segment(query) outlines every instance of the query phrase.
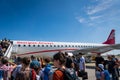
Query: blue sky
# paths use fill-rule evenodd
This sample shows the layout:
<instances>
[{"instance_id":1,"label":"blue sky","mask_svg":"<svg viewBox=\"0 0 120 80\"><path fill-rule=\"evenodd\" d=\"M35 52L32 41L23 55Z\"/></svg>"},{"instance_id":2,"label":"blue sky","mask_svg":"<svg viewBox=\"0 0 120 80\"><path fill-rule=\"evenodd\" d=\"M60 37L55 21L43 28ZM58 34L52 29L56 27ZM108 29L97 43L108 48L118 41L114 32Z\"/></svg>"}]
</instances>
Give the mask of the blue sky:
<instances>
[{"instance_id":1,"label":"blue sky","mask_svg":"<svg viewBox=\"0 0 120 80\"><path fill-rule=\"evenodd\" d=\"M107 38L112 28L116 30L116 43L120 43L120 8L120 1L118 0L0 0L0 39L4 38L5 37L12 40L34 40L41 41L39 40L46 41L55 41L84 42L96 43L100 43L104 42Z\"/></svg>"}]
</instances>

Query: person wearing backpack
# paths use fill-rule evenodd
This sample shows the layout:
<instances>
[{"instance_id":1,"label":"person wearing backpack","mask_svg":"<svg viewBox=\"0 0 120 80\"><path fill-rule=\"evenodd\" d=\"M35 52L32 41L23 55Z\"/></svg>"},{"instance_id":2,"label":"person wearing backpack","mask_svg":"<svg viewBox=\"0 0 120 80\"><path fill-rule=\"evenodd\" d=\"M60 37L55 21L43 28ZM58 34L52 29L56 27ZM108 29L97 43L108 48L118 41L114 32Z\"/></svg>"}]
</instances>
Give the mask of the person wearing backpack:
<instances>
[{"instance_id":1,"label":"person wearing backpack","mask_svg":"<svg viewBox=\"0 0 120 80\"><path fill-rule=\"evenodd\" d=\"M104 69L104 65L102 64L98 64L98 67L100 70L101 77L100 80L110 80L110 73L108 72L109 71Z\"/></svg>"},{"instance_id":2,"label":"person wearing backpack","mask_svg":"<svg viewBox=\"0 0 120 80\"><path fill-rule=\"evenodd\" d=\"M33 68L32 70L29 66L30 62L30 58L28 57L24 57L22 60L22 66L19 72L16 73L16 77L15 80L36 80L36 72L35 72Z\"/></svg>"},{"instance_id":3,"label":"person wearing backpack","mask_svg":"<svg viewBox=\"0 0 120 80\"><path fill-rule=\"evenodd\" d=\"M11 76L11 80L15 80L17 72L19 72L22 66L22 58L21 57L17 57L17 65L12 72Z\"/></svg>"},{"instance_id":4,"label":"person wearing backpack","mask_svg":"<svg viewBox=\"0 0 120 80\"><path fill-rule=\"evenodd\" d=\"M52 80L53 70L49 62L50 62L50 58L48 57L44 59L45 63L46 64L44 68L43 72L42 76L43 74L43 80Z\"/></svg>"},{"instance_id":5,"label":"person wearing backpack","mask_svg":"<svg viewBox=\"0 0 120 80\"><path fill-rule=\"evenodd\" d=\"M64 80L64 75L62 71L60 71L66 69L65 68L65 59L66 61L65 56L62 52L60 52L56 53L53 57L53 62L55 67L57 67L57 69L53 74L53 80ZM60 70L60 69L61 69L62 70Z\"/></svg>"},{"instance_id":6,"label":"person wearing backpack","mask_svg":"<svg viewBox=\"0 0 120 80\"><path fill-rule=\"evenodd\" d=\"M68 71L65 66L66 58L63 52L59 52L57 53L53 56L54 64L54 66L57 67L57 71L56 69L55 72L53 74L53 80L78 80L76 79L78 78L74 79L73 76L69 73L72 73Z\"/></svg>"},{"instance_id":7,"label":"person wearing backpack","mask_svg":"<svg viewBox=\"0 0 120 80\"><path fill-rule=\"evenodd\" d=\"M40 79L39 72L41 68L40 62L39 62L35 56L31 55L31 60L32 60L30 64L30 68L34 70L36 72L36 76L37 80L39 80Z\"/></svg>"}]
</instances>

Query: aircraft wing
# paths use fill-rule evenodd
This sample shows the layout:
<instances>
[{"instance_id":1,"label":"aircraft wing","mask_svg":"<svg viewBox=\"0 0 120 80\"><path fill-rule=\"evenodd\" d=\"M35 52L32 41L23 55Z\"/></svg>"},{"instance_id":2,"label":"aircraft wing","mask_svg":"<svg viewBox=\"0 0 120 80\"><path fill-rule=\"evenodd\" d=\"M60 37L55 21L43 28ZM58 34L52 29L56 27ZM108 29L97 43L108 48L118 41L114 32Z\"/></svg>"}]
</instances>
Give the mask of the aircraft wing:
<instances>
[{"instance_id":1,"label":"aircraft wing","mask_svg":"<svg viewBox=\"0 0 120 80\"><path fill-rule=\"evenodd\" d=\"M77 50L76 50L72 53L80 53L78 52L85 53L90 53L88 52L97 53L103 53L107 52L111 50L118 49L120 49L120 44L114 44L112 45L103 46L101 47L89 48Z\"/></svg>"},{"instance_id":2,"label":"aircraft wing","mask_svg":"<svg viewBox=\"0 0 120 80\"><path fill-rule=\"evenodd\" d=\"M116 44L114 45L110 46L114 49L120 49L120 44Z\"/></svg>"}]
</instances>

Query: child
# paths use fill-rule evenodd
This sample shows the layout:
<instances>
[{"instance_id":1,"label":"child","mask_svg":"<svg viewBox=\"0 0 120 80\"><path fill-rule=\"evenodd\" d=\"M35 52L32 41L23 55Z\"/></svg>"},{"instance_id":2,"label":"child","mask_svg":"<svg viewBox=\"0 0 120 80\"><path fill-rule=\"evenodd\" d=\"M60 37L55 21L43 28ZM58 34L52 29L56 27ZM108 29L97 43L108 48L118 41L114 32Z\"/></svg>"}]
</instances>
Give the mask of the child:
<instances>
[{"instance_id":1,"label":"child","mask_svg":"<svg viewBox=\"0 0 120 80\"><path fill-rule=\"evenodd\" d=\"M104 65L102 64L98 64L98 68L100 69L100 73L101 77L100 80L110 80L110 75L108 71L109 70L104 70Z\"/></svg>"}]
</instances>

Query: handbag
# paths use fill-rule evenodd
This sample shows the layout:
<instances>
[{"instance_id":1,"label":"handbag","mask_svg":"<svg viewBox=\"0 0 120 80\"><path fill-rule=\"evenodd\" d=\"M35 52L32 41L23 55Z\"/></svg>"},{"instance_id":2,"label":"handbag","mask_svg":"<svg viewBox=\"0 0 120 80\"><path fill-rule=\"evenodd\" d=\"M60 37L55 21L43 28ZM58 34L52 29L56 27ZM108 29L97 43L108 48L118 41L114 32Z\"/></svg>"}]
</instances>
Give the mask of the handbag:
<instances>
[{"instance_id":1,"label":"handbag","mask_svg":"<svg viewBox=\"0 0 120 80\"><path fill-rule=\"evenodd\" d=\"M84 71L78 71L78 76L83 78L84 79L88 79L88 73Z\"/></svg>"},{"instance_id":2,"label":"handbag","mask_svg":"<svg viewBox=\"0 0 120 80\"><path fill-rule=\"evenodd\" d=\"M79 77L82 77L83 76L82 71L78 71L77 73Z\"/></svg>"}]
</instances>

